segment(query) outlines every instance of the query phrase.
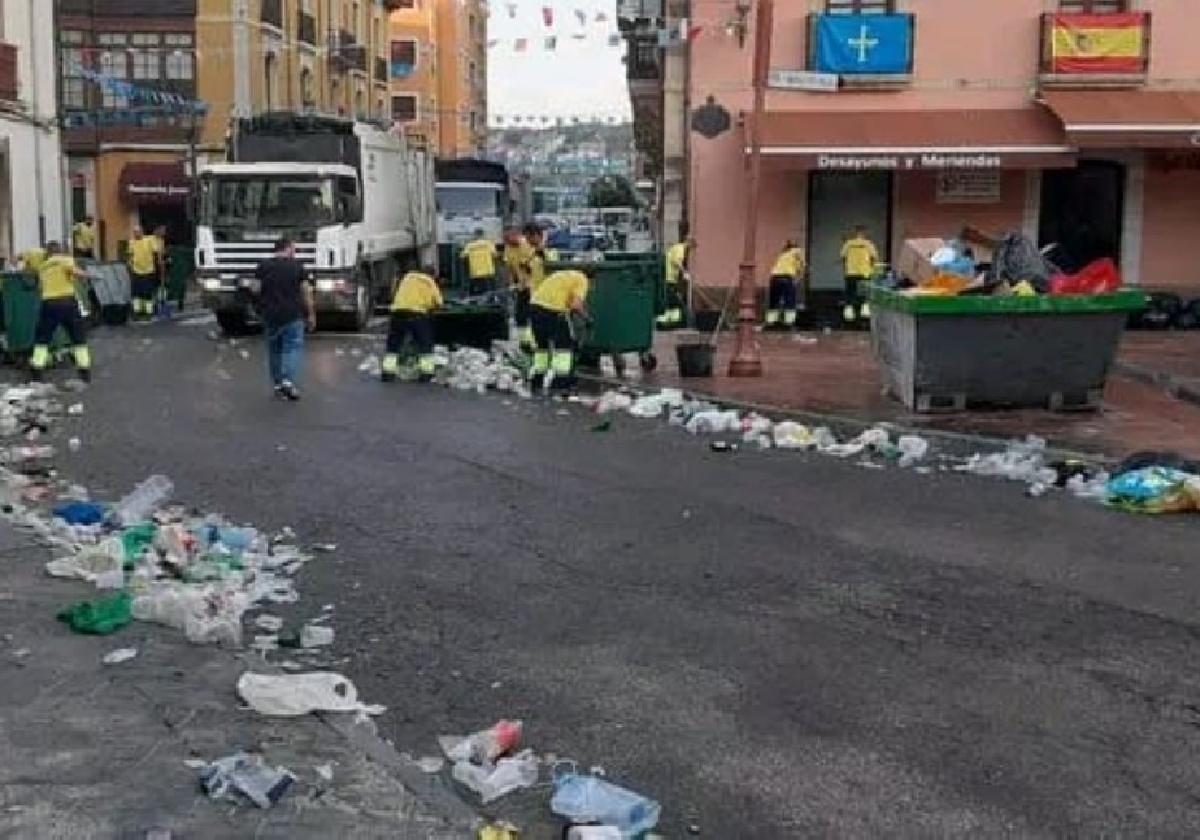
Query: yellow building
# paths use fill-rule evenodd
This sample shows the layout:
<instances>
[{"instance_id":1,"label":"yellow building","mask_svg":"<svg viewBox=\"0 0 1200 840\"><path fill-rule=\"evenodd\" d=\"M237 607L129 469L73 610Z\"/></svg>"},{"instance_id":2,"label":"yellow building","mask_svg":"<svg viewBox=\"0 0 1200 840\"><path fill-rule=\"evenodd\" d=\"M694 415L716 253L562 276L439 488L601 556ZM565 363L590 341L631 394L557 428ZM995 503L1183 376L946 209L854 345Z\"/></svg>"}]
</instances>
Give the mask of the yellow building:
<instances>
[{"instance_id":1,"label":"yellow building","mask_svg":"<svg viewBox=\"0 0 1200 840\"><path fill-rule=\"evenodd\" d=\"M401 0L199 0L196 21L197 46L199 55L198 96L210 106L202 142L219 146L224 137L230 117L274 110L305 110L363 118L385 118L388 108L387 15Z\"/></svg>"},{"instance_id":2,"label":"yellow building","mask_svg":"<svg viewBox=\"0 0 1200 840\"><path fill-rule=\"evenodd\" d=\"M476 156L482 152L486 138L487 92L487 4L481 0L400 0L390 19L391 116L393 121L404 125L410 135L425 139L441 158Z\"/></svg>"}]
</instances>

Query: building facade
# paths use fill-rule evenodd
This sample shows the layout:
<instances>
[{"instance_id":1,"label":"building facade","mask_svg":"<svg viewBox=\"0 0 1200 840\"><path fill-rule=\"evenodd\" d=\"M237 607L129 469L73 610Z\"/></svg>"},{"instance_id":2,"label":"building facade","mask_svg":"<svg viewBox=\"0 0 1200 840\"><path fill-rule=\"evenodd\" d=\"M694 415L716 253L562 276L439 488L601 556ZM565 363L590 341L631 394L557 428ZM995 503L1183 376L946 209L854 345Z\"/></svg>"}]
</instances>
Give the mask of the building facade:
<instances>
[{"instance_id":1,"label":"building facade","mask_svg":"<svg viewBox=\"0 0 1200 840\"><path fill-rule=\"evenodd\" d=\"M860 223L893 261L905 238L955 235L966 225L994 233L1021 230L1043 245L1058 243L1070 264L1112 256L1128 282L1152 289L1200 291L1200 275L1189 247L1200 230L1200 52L1194 50L1195 0L1007 0L1001 3L965 3L960 0L804 0L776 5L771 37L770 85L762 128L762 171L757 262L762 268L789 237L808 246L814 290L835 290L842 280L838 254L843 237ZM689 148L687 216L699 244L692 265L697 284L716 287L735 284L742 243L748 137L744 115L752 107L753 3L693 4L688 51Z\"/></svg>"},{"instance_id":2,"label":"building facade","mask_svg":"<svg viewBox=\"0 0 1200 840\"><path fill-rule=\"evenodd\" d=\"M62 241L66 233L64 183L60 135L57 123L57 108L53 11L49 4L0 0L0 260L8 261L24 251L50 240Z\"/></svg>"},{"instance_id":3,"label":"building facade","mask_svg":"<svg viewBox=\"0 0 1200 840\"><path fill-rule=\"evenodd\" d=\"M411 136L426 141L442 158L473 157L483 153L487 132L487 4L481 0L401 0L390 21L391 118Z\"/></svg>"},{"instance_id":4,"label":"building facade","mask_svg":"<svg viewBox=\"0 0 1200 840\"><path fill-rule=\"evenodd\" d=\"M116 258L134 226L166 225L172 244L189 245L193 234L189 211L191 172L197 164L221 156L230 118L276 110L302 110L381 119L387 110L386 19L394 0L58 0L61 82L73 219L92 214L99 222L102 256ZM152 94L169 94L175 99L163 105Z\"/></svg>"}]
</instances>

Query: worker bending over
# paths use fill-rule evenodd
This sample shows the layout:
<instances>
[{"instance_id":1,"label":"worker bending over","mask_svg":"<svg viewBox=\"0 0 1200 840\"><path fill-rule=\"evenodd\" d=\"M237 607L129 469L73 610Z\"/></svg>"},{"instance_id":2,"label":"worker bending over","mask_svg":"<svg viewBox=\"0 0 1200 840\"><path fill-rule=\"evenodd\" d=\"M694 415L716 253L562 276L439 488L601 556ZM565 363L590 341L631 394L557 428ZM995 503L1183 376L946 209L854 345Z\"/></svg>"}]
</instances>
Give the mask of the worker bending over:
<instances>
[{"instance_id":1,"label":"worker bending over","mask_svg":"<svg viewBox=\"0 0 1200 840\"><path fill-rule=\"evenodd\" d=\"M794 329L797 316L798 282L805 269L805 259L803 249L799 248L793 240L788 240L775 262L771 272L765 323L766 329Z\"/></svg>"},{"instance_id":2,"label":"worker bending over","mask_svg":"<svg viewBox=\"0 0 1200 840\"><path fill-rule=\"evenodd\" d=\"M666 300L664 310L657 320L657 324L660 329L674 329L684 326L686 322L687 285L689 281L688 266L694 243L689 237L669 247L665 259L665 286Z\"/></svg>"},{"instance_id":3,"label":"worker bending over","mask_svg":"<svg viewBox=\"0 0 1200 840\"><path fill-rule=\"evenodd\" d=\"M535 349L531 371L531 385L536 391L542 387L548 373L552 375L552 385L567 389L574 385L576 344L571 318L575 313L587 317L586 302L589 286L588 275L579 270L561 270L553 273L543 281L531 298L531 319L535 340Z\"/></svg>"},{"instance_id":4,"label":"worker bending over","mask_svg":"<svg viewBox=\"0 0 1200 840\"><path fill-rule=\"evenodd\" d=\"M844 267L845 297L843 308L843 320L847 323L853 323L859 317L865 319L870 317L869 303L863 301L863 291L873 275L879 260L879 256L876 246L867 238L865 226L860 225L855 228L854 235L844 242L841 252Z\"/></svg>"},{"instance_id":5,"label":"worker bending over","mask_svg":"<svg viewBox=\"0 0 1200 840\"><path fill-rule=\"evenodd\" d=\"M128 265L131 277L131 291L133 315L135 320L148 321L153 318L156 298L158 293L160 269L160 250L157 238L143 233L142 227L134 226L128 246Z\"/></svg>"},{"instance_id":6,"label":"worker bending over","mask_svg":"<svg viewBox=\"0 0 1200 840\"><path fill-rule=\"evenodd\" d=\"M38 269L41 299L40 313L35 334L35 342L30 362L30 366L35 378L39 378L51 362L50 345L59 326L65 330L71 342L75 364L80 377L85 381L91 381L91 361L80 304L76 296L75 279L87 276L78 267L73 257L64 253L59 242L49 242L45 249L46 255Z\"/></svg>"},{"instance_id":7,"label":"worker bending over","mask_svg":"<svg viewBox=\"0 0 1200 840\"><path fill-rule=\"evenodd\" d=\"M435 372L434 333L430 313L444 302L431 267L423 267L418 271L411 271L404 275L397 288L391 306L391 314L385 354L382 364L382 379L386 382L394 381L399 373L401 352L406 341L411 339L417 354L417 367L420 381L429 381Z\"/></svg>"},{"instance_id":8,"label":"worker bending over","mask_svg":"<svg viewBox=\"0 0 1200 840\"><path fill-rule=\"evenodd\" d=\"M483 229L477 229L473 240L464 245L462 251L462 259L466 261L468 272L468 294L473 297L485 294L495 290L497 248L493 242L485 237Z\"/></svg>"}]
</instances>

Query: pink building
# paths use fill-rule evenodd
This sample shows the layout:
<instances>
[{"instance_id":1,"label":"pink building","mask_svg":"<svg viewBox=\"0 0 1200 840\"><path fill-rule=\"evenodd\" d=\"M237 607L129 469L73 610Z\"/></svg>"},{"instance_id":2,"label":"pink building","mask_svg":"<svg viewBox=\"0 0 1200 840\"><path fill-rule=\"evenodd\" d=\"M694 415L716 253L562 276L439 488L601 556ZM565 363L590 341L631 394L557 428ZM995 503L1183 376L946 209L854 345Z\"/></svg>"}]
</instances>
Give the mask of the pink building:
<instances>
[{"instance_id":1,"label":"pink building","mask_svg":"<svg viewBox=\"0 0 1200 840\"><path fill-rule=\"evenodd\" d=\"M835 290L842 284L838 253L843 235L860 223L893 259L905 238L953 235L965 224L995 232L1021 230L1042 243L1060 242L1079 262L1106 255L1116 258L1128 283L1200 295L1200 0L777 0L772 45L772 81L763 128L763 164L757 263L764 283L770 260L786 238L796 239L809 250L813 290ZM750 108L754 10L752 2L693 0L688 89L694 129L697 109L710 99L729 113L731 127L711 138L690 131L687 219L699 244L691 266L698 287L734 285L741 253L747 139L741 117Z\"/></svg>"}]
</instances>

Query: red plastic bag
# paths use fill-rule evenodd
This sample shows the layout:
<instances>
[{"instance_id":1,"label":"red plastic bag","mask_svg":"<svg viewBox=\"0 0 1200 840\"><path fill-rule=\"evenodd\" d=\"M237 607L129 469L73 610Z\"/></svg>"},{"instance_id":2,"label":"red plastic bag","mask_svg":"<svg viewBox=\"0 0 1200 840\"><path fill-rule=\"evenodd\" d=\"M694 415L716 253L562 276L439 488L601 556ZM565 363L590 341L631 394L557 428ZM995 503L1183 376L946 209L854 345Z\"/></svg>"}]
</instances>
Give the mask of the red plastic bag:
<instances>
[{"instance_id":1,"label":"red plastic bag","mask_svg":"<svg viewBox=\"0 0 1200 840\"><path fill-rule=\"evenodd\" d=\"M1050 293L1057 295L1076 295L1099 294L1117 291L1121 286L1121 280L1118 268L1111 258L1104 258L1091 263L1073 275L1057 274L1050 279Z\"/></svg>"}]
</instances>

